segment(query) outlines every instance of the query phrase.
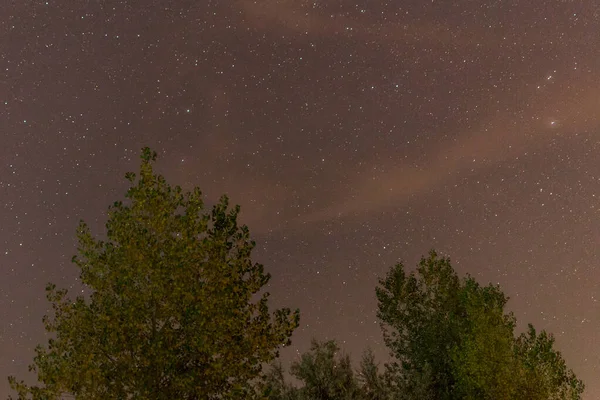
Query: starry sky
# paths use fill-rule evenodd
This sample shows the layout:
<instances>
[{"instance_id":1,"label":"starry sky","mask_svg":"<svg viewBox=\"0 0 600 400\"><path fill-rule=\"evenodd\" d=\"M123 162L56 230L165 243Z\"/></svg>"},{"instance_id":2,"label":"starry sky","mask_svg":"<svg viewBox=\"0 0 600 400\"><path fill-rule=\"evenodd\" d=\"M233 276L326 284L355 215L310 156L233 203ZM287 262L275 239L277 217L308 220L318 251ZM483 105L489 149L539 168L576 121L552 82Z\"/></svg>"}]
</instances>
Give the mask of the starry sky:
<instances>
[{"instance_id":1,"label":"starry sky","mask_svg":"<svg viewBox=\"0 0 600 400\"><path fill-rule=\"evenodd\" d=\"M470 273L483 283L498 283L511 298L509 305L522 327L528 322L554 333L568 364L587 384L586 400L600 398L600 271L600 4L595 0L368 1L244 0L104 0L0 0L0 377L15 373L24 378L36 344L46 340L40 319L48 309L43 288L49 280L79 293L77 268L69 262L75 251L75 227L84 218L95 234L102 235L108 206L126 192L125 172L138 170L140 149L147 144L160 154L156 167L172 184L201 187L210 205L223 193L242 206L242 217L257 243L255 257L273 276L269 286L274 305L301 308L301 326L282 355L285 362L308 348L311 337L334 338L357 359L368 346L385 362L386 351L376 316L375 282L399 259L412 267L432 247L451 257L459 274ZM9 393L5 378L0 379L0 398Z\"/></svg>"}]
</instances>

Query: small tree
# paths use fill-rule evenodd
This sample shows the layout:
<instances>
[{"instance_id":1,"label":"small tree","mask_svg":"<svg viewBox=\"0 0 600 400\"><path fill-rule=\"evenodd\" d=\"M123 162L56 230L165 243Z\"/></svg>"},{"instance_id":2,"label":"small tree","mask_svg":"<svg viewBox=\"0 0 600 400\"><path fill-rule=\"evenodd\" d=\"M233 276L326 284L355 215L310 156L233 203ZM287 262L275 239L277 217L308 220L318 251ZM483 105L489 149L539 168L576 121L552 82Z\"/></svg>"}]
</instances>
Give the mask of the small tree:
<instances>
[{"instance_id":1,"label":"small tree","mask_svg":"<svg viewBox=\"0 0 600 400\"><path fill-rule=\"evenodd\" d=\"M358 382L355 378L349 355L340 355L340 349L334 340L319 342L313 339L310 351L302 355L299 361L292 363L290 371L293 376L302 382L303 386L299 389L302 399L319 400L350 400L358 398L359 392Z\"/></svg>"},{"instance_id":2,"label":"small tree","mask_svg":"<svg viewBox=\"0 0 600 400\"><path fill-rule=\"evenodd\" d=\"M278 347L289 344L292 332L298 325L299 313L282 308L271 314L268 307L268 293L259 293L270 278L261 265L251 262L251 252L255 245L250 239L248 227L236 224L240 206L230 209L225 195L209 212L205 212L199 188L184 193L179 186L171 187L163 177L153 173L152 164L157 154L144 147L139 179L131 172L125 176L132 184L126 195L129 205L117 201L109 210L106 242L94 239L85 223L81 222L77 231L78 255L72 259L81 271L81 282L92 291L89 299L80 296L73 300L67 298L67 290L59 290L53 285L47 286L47 298L52 304L54 315L44 317L44 328L54 336L46 346L38 346L31 370L37 373L40 386L29 386L13 377L8 380L20 399L56 399L67 392L79 399L198 399L250 398L254 392L253 381L261 375L261 364L271 362L278 354Z\"/></svg>"},{"instance_id":3,"label":"small tree","mask_svg":"<svg viewBox=\"0 0 600 400\"><path fill-rule=\"evenodd\" d=\"M379 370L379 366L376 362L373 352L369 348L363 355L358 372L358 381L363 400L385 400L390 399L390 392L386 382Z\"/></svg>"},{"instance_id":4,"label":"small tree","mask_svg":"<svg viewBox=\"0 0 600 400\"><path fill-rule=\"evenodd\" d=\"M321 342L313 339L310 350L301 355L300 360L293 362L290 369L291 375L301 383L299 387L286 383L282 366L278 363L273 365L263 384L263 392L268 400L383 400L385 391L382 386L381 379L371 352L366 353L361 364L360 378L356 377L349 355L340 354L340 349L334 340Z\"/></svg>"},{"instance_id":5,"label":"small tree","mask_svg":"<svg viewBox=\"0 0 600 400\"><path fill-rule=\"evenodd\" d=\"M269 370L262 381L259 386L264 398L270 400L302 400L299 389L286 382L285 376L285 372L281 363L282 362L276 362L271 365Z\"/></svg>"},{"instance_id":6,"label":"small tree","mask_svg":"<svg viewBox=\"0 0 600 400\"><path fill-rule=\"evenodd\" d=\"M389 385L398 399L491 399L538 399L571 400L580 399L585 385L566 366L561 354L553 349L554 339L543 331L539 336L531 326L528 333L515 338L514 333L516 321L513 315L504 311L508 299L497 286L482 287L472 278L459 279L447 258L439 257L433 250L427 258L422 258L415 272L407 274L402 263L392 268L376 289L379 310L378 315L382 322L385 342L394 360L385 367Z\"/></svg>"}]
</instances>

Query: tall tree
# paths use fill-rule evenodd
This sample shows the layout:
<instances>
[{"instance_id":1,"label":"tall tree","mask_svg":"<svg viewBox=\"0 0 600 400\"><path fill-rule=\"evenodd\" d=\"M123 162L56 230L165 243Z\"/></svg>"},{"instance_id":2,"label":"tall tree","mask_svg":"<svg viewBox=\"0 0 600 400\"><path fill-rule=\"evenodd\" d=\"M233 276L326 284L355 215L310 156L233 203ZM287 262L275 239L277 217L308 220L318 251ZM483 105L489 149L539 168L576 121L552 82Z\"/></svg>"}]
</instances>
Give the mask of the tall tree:
<instances>
[{"instance_id":1,"label":"tall tree","mask_svg":"<svg viewBox=\"0 0 600 400\"><path fill-rule=\"evenodd\" d=\"M169 185L163 177L154 173L152 166L157 154L144 147L139 177L132 173L125 175L132 184L126 195L128 205L118 201L110 208L105 241L95 239L85 223L81 222L77 231L78 253L72 260L81 269L81 282L91 290L90 298L68 299L66 290L48 285L47 295L55 314L44 318L45 329L54 336L45 346L39 345L31 369L36 372L40 385L30 386L12 377L8 380L20 399L56 399L66 392L78 399L188 399L200 400L250 397L254 392L253 381L261 375L261 364L271 362L278 354L278 347L289 344L292 332L298 325L299 313L284 309L269 312L268 293L260 292L270 278L261 265L251 261L251 252L255 245L250 239L248 227L237 224L239 205L231 209L225 196L210 211L205 212L200 190L195 187L190 193Z\"/></svg>"},{"instance_id":2,"label":"tall tree","mask_svg":"<svg viewBox=\"0 0 600 400\"><path fill-rule=\"evenodd\" d=\"M448 258L439 257L433 250L427 258L422 258L415 272L407 273L402 263L394 266L376 289L378 301L378 315L382 322L385 343L389 348L394 360L386 365L386 375L397 398L411 399L426 398L447 400L470 399L580 399L584 385L566 365L560 353L553 348L553 338L544 332L537 335L532 326L528 333L515 338L514 332L516 321L513 315L504 311L508 299L497 286L482 287L471 277L460 279L452 267Z\"/></svg>"},{"instance_id":3,"label":"tall tree","mask_svg":"<svg viewBox=\"0 0 600 400\"><path fill-rule=\"evenodd\" d=\"M396 377L392 381L396 386L397 396L407 396L412 393L428 398L449 399L450 392L455 383L455 378L452 373L452 360L449 353L449 347L458 341L460 316L459 301L460 280L447 259L440 259L433 252L429 258L420 261L416 274L406 274L403 264L398 264L392 268L376 290L378 301L378 316L383 323L384 340L394 357L392 362L387 366L388 375Z\"/></svg>"}]
</instances>

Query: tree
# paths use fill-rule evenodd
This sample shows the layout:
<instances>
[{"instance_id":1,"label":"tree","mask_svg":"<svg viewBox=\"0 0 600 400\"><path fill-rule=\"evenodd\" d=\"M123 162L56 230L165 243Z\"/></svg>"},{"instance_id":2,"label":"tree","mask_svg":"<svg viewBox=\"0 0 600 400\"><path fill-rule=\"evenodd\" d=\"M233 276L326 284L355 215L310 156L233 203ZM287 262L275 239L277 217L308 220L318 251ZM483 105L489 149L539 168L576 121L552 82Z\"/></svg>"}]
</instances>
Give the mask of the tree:
<instances>
[{"instance_id":1,"label":"tree","mask_svg":"<svg viewBox=\"0 0 600 400\"><path fill-rule=\"evenodd\" d=\"M580 399L584 385L566 366L559 352L553 349L554 340L544 332L537 336L532 326L528 333L515 338L514 333L516 321L513 315L504 311L508 299L497 285L481 286L471 277L460 279L452 267L448 258L440 257L433 250L427 258L422 258L415 272L407 274L402 263L395 265L375 290L378 300L378 316L381 320L385 341L394 360L386 365L386 377L397 398L412 399L513 399L517 398L540 399Z\"/></svg>"},{"instance_id":2,"label":"tree","mask_svg":"<svg viewBox=\"0 0 600 400\"><path fill-rule=\"evenodd\" d=\"M378 301L378 316L382 323L384 339L394 358L387 366L387 375L395 377L391 381L397 396L419 395L425 398L449 399L448 395L455 383L451 368L452 361L449 354L449 346L457 342L459 325L458 324L460 281L447 261L432 254L429 259L422 259L417 270L419 275L413 273L406 275L403 264L398 264L390 270L385 280L381 280L376 290Z\"/></svg>"},{"instance_id":3,"label":"tree","mask_svg":"<svg viewBox=\"0 0 600 400\"><path fill-rule=\"evenodd\" d=\"M251 261L251 252L255 245L250 239L248 227L237 224L239 205L231 209L225 196L209 212L205 212L199 188L184 193L179 186L171 187L162 176L154 174L152 166L157 154L144 147L139 177L132 173L125 175L132 184L126 195L128 205L118 201L110 208L105 241L95 239L85 223L81 222L77 230L78 254L72 260L81 270L81 282L91 290L89 298L79 296L73 300L67 298L67 290L59 290L53 285L47 286L47 296L55 313L44 318L45 329L54 336L45 346L38 346L31 370L37 373L40 386L29 386L13 377L8 380L20 399L56 399L66 392L78 399L203 399L248 398L254 394L253 381L260 377L262 364L270 362L278 356L278 347L290 343L291 334L298 325L299 313L283 308L270 313L268 305L268 293L260 293L270 278L261 265Z\"/></svg>"},{"instance_id":4,"label":"tree","mask_svg":"<svg viewBox=\"0 0 600 400\"><path fill-rule=\"evenodd\" d=\"M369 348L363 355L358 373L358 381L363 400L385 400L390 398L390 393L387 384L379 370L379 366L375 361L374 353Z\"/></svg>"},{"instance_id":5,"label":"tree","mask_svg":"<svg viewBox=\"0 0 600 400\"><path fill-rule=\"evenodd\" d=\"M357 399L359 392L359 387L348 355L340 355L340 349L334 340L319 342L313 339L310 351L302 355L300 361L293 362L290 369L292 375L303 383L300 393L302 399L319 400L346 400Z\"/></svg>"},{"instance_id":6,"label":"tree","mask_svg":"<svg viewBox=\"0 0 600 400\"><path fill-rule=\"evenodd\" d=\"M281 363L282 362L277 362L272 364L269 371L265 376L262 382L260 382L259 387L263 395L263 397L269 400L301 400L299 389L286 382L285 376L285 372Z\"/></svg>"},{"instance_id":7,"label":"tree","mask_svg":"<svg viewBox=\"0 0 600 400\"><path fill-rule=\"evenodd\" d=\"M370 351L365 353L361 364L358 378L353 369L349 355L340 354L340 349L334 340L326 341L318 341L313 339L310 350L301 355L300 360L292 363L290 370L292 376L301 384L297 387L286 383L283 369L281 364L274 364L267 375L263 392L268 400L381 400L388 399L383 382L373 355Z\"/></svg>"}]
</instances>

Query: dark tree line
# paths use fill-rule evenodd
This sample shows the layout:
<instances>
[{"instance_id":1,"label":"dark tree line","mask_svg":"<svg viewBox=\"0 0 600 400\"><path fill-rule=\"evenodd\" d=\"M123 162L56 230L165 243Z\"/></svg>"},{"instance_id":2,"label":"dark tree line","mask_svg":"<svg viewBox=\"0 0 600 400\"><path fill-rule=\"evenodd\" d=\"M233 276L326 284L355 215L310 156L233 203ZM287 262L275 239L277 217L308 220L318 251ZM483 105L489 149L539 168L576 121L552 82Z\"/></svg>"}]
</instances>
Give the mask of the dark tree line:
<instances>
[{"instance_id":1,"label":"dark tree line","mask_svg":"<svg viewBox=\"0 0 600 400\"><path fill-rule=\"evenodd\" d=\"M151 168L157 155L146 147L142 152L140 173L125 175L131 184L124 201L110 206L105 241L95 239L83 221L77 229L78 253L72 260L80 270L81 281L92 294L69 299L67 291L49 284L46 295L54 311L42 321L51 338L46 344L38 346L31 368L39 380L32 385L10 376L10 384L18 399L51 400L67 395L83 400L108 399L204 400L223 399L307 400L512 399L580 399L585 385L567 367L550 334L536 331L532 326L519 336L515 334L516 319L504 310L508 299L498 286L482 286L471 277L458 277L450 262L433 251L421 259L416 270L409 273L403 264L394 265L376 287L379 317L391 361L380 366L370 351L365 352L357 368L333 341L313 341L311 349L286 370L276 361L280 347L290 344L290 339L299 322L299 312L284 308L270 311L268 293L263 290L271 276L250 257L254 246L247 227L237 225L238 206L231 208L225 196L207 212L198 187L189 192L171 186ZM288 374L298 383L291 384Z\"/></svg>"}]
</instances>

